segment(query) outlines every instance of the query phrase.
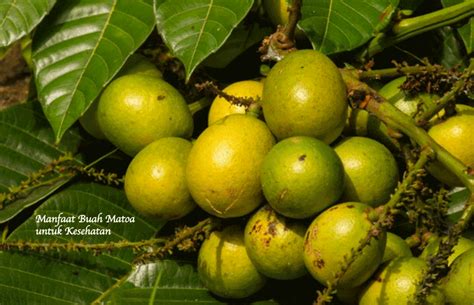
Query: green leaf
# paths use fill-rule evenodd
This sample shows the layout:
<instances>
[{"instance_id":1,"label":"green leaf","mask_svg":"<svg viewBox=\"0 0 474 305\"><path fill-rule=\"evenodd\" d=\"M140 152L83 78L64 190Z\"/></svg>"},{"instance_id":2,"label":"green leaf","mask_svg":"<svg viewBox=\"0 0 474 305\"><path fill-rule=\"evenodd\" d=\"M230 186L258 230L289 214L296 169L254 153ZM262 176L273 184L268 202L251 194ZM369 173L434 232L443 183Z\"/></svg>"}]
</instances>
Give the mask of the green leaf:
<instances>
[{"instance_id":1,"label":"green leaf","mask_svg":"<svg viewBox=\"0 0 474 305\"><path fill-rule=\"evenodd\" d=\"M472 53L473 52L474 38L474 18L470 18L464 25L462 25L457 29L466 49L466 51L468 55ZM471 1L473 0L441 0L443 7L448 7L454 5L459 4L463 2Z\"/></svg>"},{"instance_id":2,"label":"green leaf","mask_svg":"<svg viewBox=\"0 0 474 305\"><path fill-rule=\"evenodd\" d=\"M27 102L29 103L14 106L0 112L0 193L8 192L9 188L17 185L32 173L37 171L67 152L74 154L77 152L81 139L77 129L70 129L58 145L54 144L54 135L37 102ZM70 177L64 177L36 189L26 197L7 204L0 211L0 223L6 222L28 207L42 200L68 181Z\"/></svg>"},{"instance_id":3,"label":"green leaf","mask_svg":"<svg viewBox=\"0 0 474 305\"><path fill-rule=\"evenodd\" d=\"M225 43L216 53L212 54L205 60L204 64L213 68L224 68L242 53L252 46L260 42L267 35L271 34L272 30L270 27L261 27L256 23L249 26L240 25L233 31L231 35Z\"/></svg>"},{"instance_id":4,"label":"green leaf","mask_svg":"<svg viewBox=\"0 0 474 305\"><path fill-rule=\"evenodd\" d=\"M199 64L211 54L217 51L224 43L230 35L233 29L237 26L250 10L253 4L254 0L168 0L161 4L162 0L155 3L155 11L157 27L166 44L177 58L184 64L186 71L186 80L188 80L195 69Z\"/></svg>"},{"instance_id":5,"label":"green leaf","mask_svg":"<svg viewBox=\"0 0 474 305\"><path fill-rule=\"evenodd\" d=\"M38 28L33 41L33 62L35 66L35 76L38 95L47 118L53 128L57 142L64 133L88 108L104 87L119 70L126 60L143 42L151 32L154 26L154 19L151 0L80 0L76 1L59 1L51 13Z\"/></svg>"},{"instance_id":6,"label":"green leaf","mask_svg":"<svg viewBox=\"0 0 474 305\"><path fill-rule=\"evenodd\" d=\"M138 266L137 266L128 278L125 284L114 290L107 300L105 304L144 305L194 304L211 305L230 304L225 299L217 298L213 295L204 287L200 281L194 265L190 263L173 260L165 260ZM281 303L271 300L255 301L261 297L257 296L251 299L235 300L231 304L267 305L275 305Z\"/></svg>"},{"instance_id":7,"label":"green leaf","mask_svg":"<svg viewBox=\"0 0 474 305\"><path fill-rule=\"evenodd\" d=\"M464 187L457 187L452 190L449 194L449 206L447 214L448 218L451 223L456 223L461 216L466 204L469 200L470 196L470 193L468 189Z\"/></svg>"},{"instance_id":8,"label":"green leaf","mask_svg":"<svg viewBox=\"0 0 474 305\"><path fill-rule=\"evenodd\" d=\"M439 62L444 66L450 68L454 67L458 65L462 68L465 66L464 58L464 54L463 47L460 41L456 38L456 34L455 30L451 27L443 27L437 31L437 35L440 41L439 45L441 46L436 54L439 58Z\"/></svg>"},{"instance_id":9,"label":"green leaf","mask_svg":"<svg viewBox=\"0 0 474 305\"><path fill-rule=\"evenodd\" d=\"M468 22L464 25L458 28L458 31L464 43L465 48L468 55L472 53L473 52L474 42L474 18L470 18Z\"/></svg>"},{"instance_id":10,"label":"green leaf","mask_svg":"<svg viewBox=\"0 0 474 305\"><path fill-rule=\"evenodd\" d=\"M364 44L387 25L396 9L397 1L385 0L355 0L351 1L343 0L314 0L312 1L303 1L302 12L302 18L299 23L299 25L311 41L313 48L327 54L331 54L354 49Z\"/></svg>"},{"instance_id":11,"label":"green leaf","mask_svg":"<svg viewBox=\"0 0 474 305\"><path fill-rule=\"evenodd\" d=\"M96 256L89 252L61 252L33 253L29 251L20 251L0 252L0 304L89 304L100 296L122 276L131 270L131 262L134 257L133 251L128 249L105 252ZM137 241L151 238L162 226L163 222L146 220L137 214L129 204L122 190L96 184L81 184L72 186L48 199L30 218L11 234L8 241L63 242L75 242L102 243L122 240ZM40 229L55 229L56 223L47 223L43 217L56 217L60 215L67 217L76 217L74 222L60 224L63 231L61 235L42 235ZM110 230L110 235L67 235L67 227L85 229L88 225L90 230L98 229ZM107 215L119 217L134 217L134 222L124 223L107 222ZM97 218L80 224L80 215Z\"/></svg>"},{"instance_id":12,"label":"green leaf","mask_svg":"<svg viewBox=\"0 0 474 305\"><path fill-rule=\"evenodd\" d=\"M18 40L31 32L41 21L45 17L55 4L56 0L0 0L0 47L5 47Z\"/></svg>"}]
</instances>

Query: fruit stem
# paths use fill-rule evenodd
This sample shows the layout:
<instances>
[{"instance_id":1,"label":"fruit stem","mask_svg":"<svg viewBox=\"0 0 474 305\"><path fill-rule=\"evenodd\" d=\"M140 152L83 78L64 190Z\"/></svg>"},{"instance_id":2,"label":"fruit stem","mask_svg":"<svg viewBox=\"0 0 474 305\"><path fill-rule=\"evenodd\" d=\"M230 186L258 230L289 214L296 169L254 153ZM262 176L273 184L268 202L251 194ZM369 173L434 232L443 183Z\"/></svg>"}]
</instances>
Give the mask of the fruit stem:
<instances>
[{"instance_id":1,"label":"fruit stem","mask_svg":"<svg viewBox=\"0 0 474 305\"><path fill-rule=\"evenodd\" d=\"M429 108L425 111L418 114L415 118L415 123L419 126L423 126L434 116L450 102L455 99L458 94L464 87L468 79L473 75L474 67L474 59L471 59L469 67L466 69L460 79L455 82L451 89L447 92L439 99L434 103L434 105Z\"/></svg>"},{"instance_id":2,"label":"fruit stem","mask_svg":"<svg viewBox=\"0 0 474 305\"><path fill-rule=\"evenodd\" d=\"M363 101L355 101L359 108L364 108L374 115L389 127L402 132L411 138L422 148L426 147L430 148L434 151L436 159L438 160L447 168L460 179L463 184L470 190L471 194L474 193L474 177L469 172L465 165L433 140L426 131L415 124L412 118L399 110L366 84L358 79L356 73L351 73L346 69L342 74L346 84L349 98L356 99L363 96Z\"/></svg>"},{"instance_id":3,"label":"fruit stem","mask_svg":"<svg viewBox=\"0 0 474 305\"><path fill-rule=\"evenodd\" d=\"M287 36L288 40L293 41L295 40L295 32L297 25L298 22L301 18L301 12L302 0L293 0L290 7L288 8L289 14L289 19L283 30L283 33Z\"/></svg>"},{"instance_id":4,"label":"fruit stem","mask_svg":"<svg viewBox=\"0 0 474 305\"><path fill-rule=\"evenodd\" d=\"M474 1L464 1L464 2L423 15L402 20L393 26L392 33L382 33L376 36L369 44L368 48L364 53L362 57L369 58L391 46L407 39L434 29L453 24L471 16L474 14Z\"/></svg>"},{"instance_id":5,"label":"fruit stem","mask_svg":"<svg viewBox=\"0 0 474 305\"><path fill-rule=\"evenodd\" d=\"M375 79L388 78L395 77L408 74L414 74L434 72L438 71L439 67L429 65L423 66L417 65L415 66L406 66L390 68L363 71L361 70L357 72L360 79ZM345 70L351 70L350 68Z\"/></svg>"},{"instance_id":6,"label":"fruit stem","mask_svg":"<svg viewBox=\"0 0 474 305\"><path fill-rule=\"evenodd\" d=\"M212 102L209 98L205 97L202 98L192 103L188 104L188 106L192 115L192 116L199 111L210 106Z\"/></svg>"}]
</instances>

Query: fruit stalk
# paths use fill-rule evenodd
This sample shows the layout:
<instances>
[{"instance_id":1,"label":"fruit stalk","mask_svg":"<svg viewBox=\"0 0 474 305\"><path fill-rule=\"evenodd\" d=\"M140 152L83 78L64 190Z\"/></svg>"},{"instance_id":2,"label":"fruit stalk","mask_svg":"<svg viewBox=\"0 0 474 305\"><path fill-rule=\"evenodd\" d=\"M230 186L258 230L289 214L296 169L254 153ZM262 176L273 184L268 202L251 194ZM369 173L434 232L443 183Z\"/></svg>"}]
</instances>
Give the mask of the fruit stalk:
<instances>
[{"instance_id":1,"label":"fruit stalk","mask_svg":"<svg viewBox=\"0 0 474 305\"><path fill-rule=\"evenodd\" d=\"M438 10L434 12L419 16L402 20L392 27L392 34L382 33L375 37L370 43L364 55L369 58L382 51L386 48L412 37L416 36L431 30L456 23L464 19L474 15L474 2L470 1L466 1L459 4Z\"/></svg>"},{"instance_id":2,"label":"fruit stalk","mask_svg":"<svg viewBox=\"0 0 474 305\"><path fill-rule=\"evenodd\" d=\"M440 99L435 102L433 106L429 108L425 111L420 113L415 118L415 122L418 126L422 126L427 122L434 116L450 102L455 98L465 85L467 80L473 75L474 67L474 59L471 59L469 67L465 71L459 80L456 81L452 87L451 90L444 94Z\"/></svg>"},{"instance_id":3,"label":"fruit stalk","mask_svg":"<svg viewBox=\"0 0 474 305\"><path fill-rule=\"evenodd\" d=\"M192 115L193 117L194 115L194 114L203 109L210 106L212 102L209 98L205 97L202 98L192 103L188 104L188 106Z\"/></svg>"},{"instance_id":4,"label":"fruit stalk","mask_svg":"<svg viewBox=\"0 0 474 305\"><path fill-rule=\"evenodd\" d=\"M413 66L398 66L393 68L389 68L372 70L362 71L358 71L358 78L363 79L378 79L395 77L408 74L415 74L422 73L437 72L439 69L439 67L432 65L417 65Z\"/></svg>"},{"instance_id":5,"label":"fruit stalk","mask_svg":"<svg viewBox=\"0 0 474 305\"><path fill-rule=\"evenodd\" d=\"M472 193L474 193L474 177L470 174L464 164L453 156L430 137L425 130L415 125L413 119L399 110L366 84L362 82L358 79L356 74L343 70L342 72L348 91L349 98L364 97L363 102L357 102L359 107L367 110L383 122L389 127L400 131L408 136L416 142L421 147L428 147L433 150L437 159L447 168L455 174L470 191Z\"/></svg>"}]
</instances>

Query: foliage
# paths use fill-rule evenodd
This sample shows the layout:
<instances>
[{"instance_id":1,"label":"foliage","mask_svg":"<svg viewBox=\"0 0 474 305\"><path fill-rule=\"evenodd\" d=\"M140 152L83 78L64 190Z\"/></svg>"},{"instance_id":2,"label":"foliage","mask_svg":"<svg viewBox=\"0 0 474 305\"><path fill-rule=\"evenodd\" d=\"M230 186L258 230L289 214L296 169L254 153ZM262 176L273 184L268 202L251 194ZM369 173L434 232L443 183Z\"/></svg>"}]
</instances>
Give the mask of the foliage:
<instances>
[{"instance_id":1,"label":"foliage","mask_svg":"<svg viewBox=\"0 0 474 305\"><path fill-rule=\"evenodd\" d=\"M91 139L76 122L97 99L105 86L116 76L131 54L140 53L151 59L191 103L209 93L226 96L219 88L224 83L264 75L270 66L258 63L257 47L263 39L263 45L277 41L276 48L267 48L266 58L280 58L278 52L311 47L328 55L340 66L347 64L343 72L353 106L368 110L388 127L386 133L404 133L409 138L393 137L406 170L404 179L390 201L373 219L373 229L344 260L336 280L318 294L320 305L332 301L339 279L367 244L383 230L394 227L397 212L406 215L417 240L435 226L445 237L441 252L431 259L432 269L426 276L417 297L422 298L446 270L446 259L461 234L469 229L472 212L472 179L449 153L440 149L424 132L431 117L444 107L451 116L454 101L472 105L472 57L474 34L474 2L469 0L406 1L390 0L302 0L300 21L291 16L303 33L295 43L280 39L295 28L284 24L269 37L276 27L269 20L260 0L87 0L64 1L43 0L0 0L0 55L18 42L23 42L25 60L32 63L33 80L30 100L0 112L0 227L3 233L0 248L0 304L7 304L188 304L228 304L228 300L215 297L200 283L193 263L196 250L204 238L220 224L196 212L184 220L169 222L143 218L132 209L120 187L129 158L117 152L95 155L90 152L103 143ZM402 116L378 97L362 80L403 75L409 75L404 87L409 92L436 90L441 97L435 107L418 113L414 120ZM270 282L264 292L234 304L308 304L307 295L281 297L274 287L284 290L309 288L298 281ZM467 187L446 191L420 169L435 157L462 176ZM257 100L227 96L232 103L256 106ZM59 215L73 220L55 226L53 217ZM96 235L73 235L78 230L95 230ZM315 287L310 285L310 299L316 299ZM419 202L426 200L435 207L427 207ZM403 63L392 68L391 60ZM86 216L98 218L80 222ZM429 147L420 153L417 147Z\"/></svg>"}]
</instances>

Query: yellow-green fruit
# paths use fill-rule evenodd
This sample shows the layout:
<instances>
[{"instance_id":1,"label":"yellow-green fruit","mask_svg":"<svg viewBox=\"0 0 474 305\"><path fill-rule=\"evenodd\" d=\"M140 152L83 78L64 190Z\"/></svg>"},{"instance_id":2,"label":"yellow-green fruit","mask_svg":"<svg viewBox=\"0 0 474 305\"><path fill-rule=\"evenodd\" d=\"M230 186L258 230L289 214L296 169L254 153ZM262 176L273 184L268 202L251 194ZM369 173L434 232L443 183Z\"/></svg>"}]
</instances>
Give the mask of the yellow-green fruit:
<instances>
[{"instance_id":1,"label":"yellow-green fruit","mask_svg":"<svg viewBox=\"0 0 474 305\"><path fill-rule=\"evenodd\" d=\"M449 152L467 167L474 168L474 115L466 113L462 113L459 115L451 117L445 121L432 127L428 133L435 141ZM439 162L435 162L429 168L429 172L440 181L452 186L459 186L463 184L452 174Z\"/></svg>"},{"instance_id":2,"label":"yellow-green fruit","mask_svg":"<svg viewBox=\"0 0 474 305\"><path fill-rule=\"evenodd\" d=\"M474 249L470 249L455 259L447 276L443 281L442 287L447 300L447 304L454 305L472 305L474 301Z\"/></svg>"},{"instance_id":3,"label":"yellow-green fruit","mask_svg":"<svg viewBox=\"0 0 474 305\"><path fill-rule=\"evenodd\" d=\"M163 76L160 70L144 56L139 54L132 54L129 58L116 77L133 74L140 74L160 78Z\"/></svg>"},{"instance_id":4,"label":"yellow-green fruit","mask_svg":"<svg viewBox=\"0 0 474 305\"><path fill-rule=\"evenodd\" d=\"M404 113L412 117L416 115L419 110L424 108L433 106L435 99L439 98L437 95L425 93L422 93L412 96L409 95L399 88L405 81L407 77L400 77L388 83L383 87L379 90L379 94L386 99L396 107Z\"/></svg>"},{"instance_id":5,"label":"yellow-green fruit","mask_svg":"<svg viewBox=\"0 0 474 305\"><path fill-rule=\"evenodd\" d=\"M81 125L89 134L98 139L106 139L106 137L102 131L98 122L98 100L95 100L90 106L88 109L79 120L79 121Z\"/></svg>"},{"instance_id":6,"label":"yellow-green fruit","mask_svg":"<svg viewBox=\"0 0 474 305\"><path fill-rule=\"evenodd\" d=\"M411 251L407 243L402 238L397 235L387 231L387 241L383 256L382 263L389 261L397 257L409 257L413 256Z\"/></svg>"},{"instance_id":7,"label":"yellow-green fruit","mask_svg":"<svg viewBox=\"0 0 474 305\"><path fill-rule=\"evenodd\" d=\"M232 104L223 97L217 96L214 100L209 111L208 120L208 124L210 125L228 115L238 113L242 113L242 114L246 112L246 106L242 105L238 105ZM244 97L251 98L254 100L260 100L262 95L263 87L263 83L256 81L248 80L246 81L240 81L232 84L226 87L223 91L228 94L237 97Z\"/></svg>"},{"instance_id":8,"label":"yellow-green fruit","mask_svg":"<svg viewBox=\"0 0 474 305\"><path fill-rule=\"evenodd\" d=\"M354 202L348 202L341 204L335 205L317 216L308 229L305 236L304 255L305 264L308 270L317 281L324 285L329 281L333 281L335 274L341 267L344 263L344 259L351 254L351 250L357 248L360 241L366 237L368 233L372 228L372 223L368 218L368 214L373 209L365 204ZM384 231L381 231L378 237L371 240L369 245L356 258L339 281L339 286L343 288L349 288L358 286L365 282L375 271L381 262L386 242L386 235Z\"/></svg>"},{"instance_id":9,"label":"yellow-green fruit","mask_svg":"<svg viewBox=\"0 0 474 305\"><path fill-rule=\"evenodd\" d=\"M212 292L219 296L229 298L243 298L251 295L259 290L264 286L266 279L263 275L258 272L248 255L244 243L244 235L242 230L236 226L226 227L222 232L217 231L213 232L210 236L201 246L198 257L197 268L199 276L204 285Z\"/></svg>"},{"instance_id":10,"label":"yellow-green fruit","mask_svg":"<svg viewBox=\"0 0 474 305\"><path fill-rule=\"evenodd\" d=\"M295 279L303 275L307 272L303 260L303 244L306 227L301 223L289 220L284 217L277 214L269 205L265 205L254 214L249 220L245 228L245 245L249 256L259 272L271 278L283 280Z\"/></svg>"},{"instance_id":11,"label":"yellow-green fruit","mask_svg":"<svg viewBox=\"0 0 474 305\"><path fill-rule=\"evenodd\" d=\"M299 50L291 53L273 67L269 73L265 81L262 100L263 113L268 126L278 139L282 139L293 136L309 136L317 138L327 143L334 141L342 132L347 115L346 87L338 68L328 57L318 51L310 50Z\"/></svg>"},{"instance_id":12,"label":"yellow-green fruit","mask_svg":"<svg viewBox=\"0 0 474 305\"><path fill-rule=\"evenodd\" d=\"M142 74L156 77L161 78L162 74L156 67L143 56L138 54L132 54L129 58L118 74L115 78L125 75L130 74ZM80 124L88 133L98 139L106 139L106 137L100 128L98 121L98 105L99 101L95 100L88 109L79 120Z\"/></svg>"},{"instance_id":13,"label":"yellow-green fruit","mask_svg":"<svg viewBox=\"0 0 474 305\"><path fill-rule=\"evenodd\" d=\"M163 80L155 77L139 74L133 74L120 77L109 84L101 95L98 108L98 121L101 129L109 141L129 155L133 156L150 143L162 137L180 137L187 138L191 136L193 129L193 119L190 111L182 95L173 87Z\"/></svg>"},{"instance_id":14,"label":"yellow-green fruit","mask_svg":"<svg viewBox=\"0 0 474 305\"><path fill-rule=\"evenodd\" d=\"M400 257L392 260L373 276L365 289L361 292L359 305L406 305L413 304L418 286L428 266L424 260L413 257ZM438 288L433 288L427 298L426 304L435 305L444 305L445 297Z\"/></svg>"},{"instance_id":15,"label":"yellow-green fruit","mask_svg":"<svg viewBox=\"0 0 474 305\"><path fill-rule=\"evenodd\" d=\"M344 170L340 160L332 148L318 139L302 136L286 138L275 145L265 158L262 166L261 177L262 187L265 197L269 203L278 213L291 218L305 218L310 217L321 211L337 201L342 194L344 183Z\"/></svg>"},{"instance_id":16,"label":"yellow-green fruit","mask_svg":"<svg viewBox=\"0 0 474 305\"><path fill-rule=\"evenodd\" d=\"M288 8L292 1L293 0L263 0L264 7L269 17L271 22L276 26L280 25L283 26L287 24L289 19L289 13ZM297 28L295 32L296 38L301 39L305 37L303 32Z\"/></svg>"},{"instance_id":17,"label":"yellow-green fruit","mask_svg":"<svg viewBox=\"0 0 474 305\"><path fill-rule=\"evenodd\" d=\"M452 264L455 259L463 253L473 248L474 248L474 241L464 237L460 237L457 244L453 247L453 252L448 258L448 267ZM440 242L440 238L438 237L429 242L428 244L420 255L419 257L426 260L431 256L436 254L438 251Z\"/></svg>"},{"instance_id":18,"label":"yellow-green fruit","mask_svg":"<svg viewBox=\"0 0 474 305\"><path fill-rule=\"evenodd\" d=\"M192 145L189 141L180 138L172 137L167 137L155 141L148 145L135 156L128 168L125 177L124 187L126 196L133 207L140 213L150 217L154 217L167 220L181 218L193 210L196 207L186 186L185 177L185 169L188 156L191 149Z\"/></svg>"},{"instance_id":19,"label":"yellow-green fruit","mask_svg":"<svg viewBox=\"0 0 474 305\"><path fill-rule=\"evenodd\" d=\"M260 183L260 169L264 158L274 144L274 138L265 123L251 115L239 114L233 114L216 122L203 131L196 141L190 153L186 173L187 184L192 196L198 205L208 213L224 218L241 216L249 213L257 207L263 200L263 195Z\"/></svg>"},{"instance_id":20,"label":"yellow-green fruit","mask_svg":"<svg viewBox=\"0 0 474 305\"><path fill-rule=\"evenodd\" d=\"M397 164L393 156L387 148L375 140L363 137L351 137L344 140L337 145L334 149L343 164L345 173L345 185L342 200L349 201L359 201L374 206L387 202L397 185L399 176Z\"/></svg>"}]
</instances>

